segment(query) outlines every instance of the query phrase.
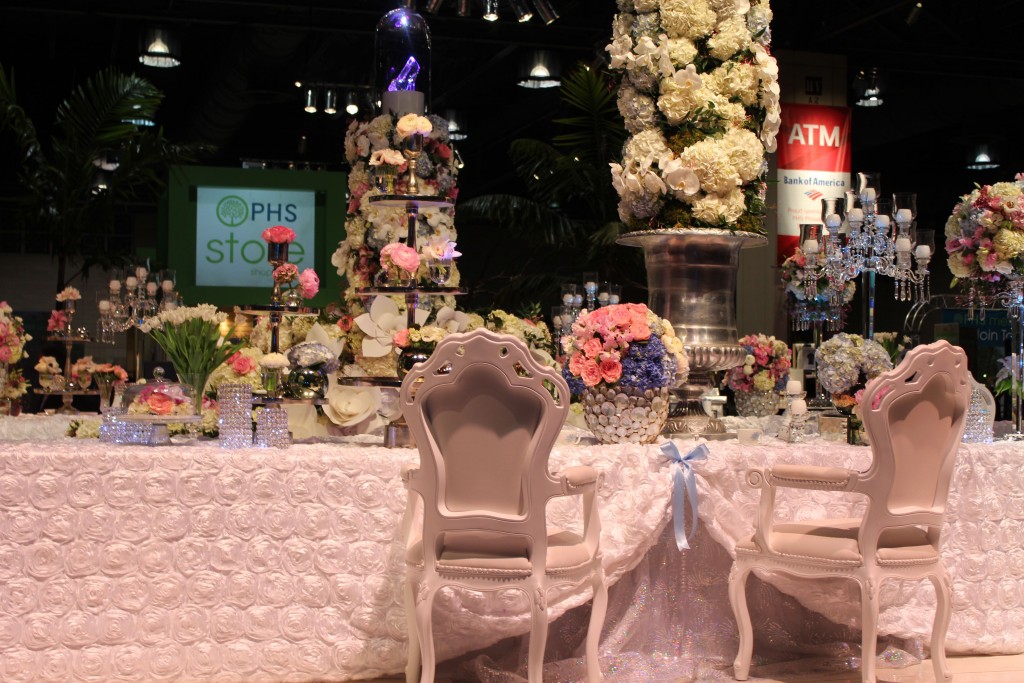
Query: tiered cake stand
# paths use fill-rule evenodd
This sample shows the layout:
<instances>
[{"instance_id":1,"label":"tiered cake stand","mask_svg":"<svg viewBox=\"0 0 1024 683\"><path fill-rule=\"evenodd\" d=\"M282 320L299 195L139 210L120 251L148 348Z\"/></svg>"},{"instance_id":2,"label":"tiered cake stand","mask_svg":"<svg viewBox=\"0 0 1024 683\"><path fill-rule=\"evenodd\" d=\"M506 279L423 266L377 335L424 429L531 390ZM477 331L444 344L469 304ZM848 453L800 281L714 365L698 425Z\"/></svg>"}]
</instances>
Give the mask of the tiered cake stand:
<instances>
[{"instance_id":1,"label":"tiered cake stand","mask_svg":"<svg viewBox=\"0 0 1024 683\"><path fill-rule=\"evenodd\" d=\"M66 350L64 372L63 376L64 382L62 389L51 389L37 388L32 390L35 394L44 396L43 402L44 404L47 396L57 395L62 397L62 406L57 409L57 413L74 415L80 412L72 406L74 396L90 396L99 395L99 391L79 388L73 383L71 373L71 349L75 343L86 343L93 340L86 335L68 329L67 334L47 337L47 341L54 342L63 342Z\"/></svg>"}]
</instances>

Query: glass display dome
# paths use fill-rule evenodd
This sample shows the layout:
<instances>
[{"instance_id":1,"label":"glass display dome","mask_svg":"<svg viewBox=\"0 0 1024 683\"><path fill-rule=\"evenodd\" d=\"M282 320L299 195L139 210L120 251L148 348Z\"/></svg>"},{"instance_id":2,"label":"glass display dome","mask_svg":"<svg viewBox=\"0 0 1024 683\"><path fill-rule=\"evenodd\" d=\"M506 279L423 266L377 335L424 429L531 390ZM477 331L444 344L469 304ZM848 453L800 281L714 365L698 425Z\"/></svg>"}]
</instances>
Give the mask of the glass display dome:
<instances>
[{"instance_id":1,"label":"glass display dome","mask_svg":"<svg viewBox=\"0 0 1024 683\"><path fill-rule=\"evenodd\" d=\"M387 13L377 24L375 39L375 55L374 86L381 103L381 111L400 115L408 113L423 114L429 109L430 96L431 41L429 28L422 16L407 8L398 8Z\"/></svg>"}]
</instances>

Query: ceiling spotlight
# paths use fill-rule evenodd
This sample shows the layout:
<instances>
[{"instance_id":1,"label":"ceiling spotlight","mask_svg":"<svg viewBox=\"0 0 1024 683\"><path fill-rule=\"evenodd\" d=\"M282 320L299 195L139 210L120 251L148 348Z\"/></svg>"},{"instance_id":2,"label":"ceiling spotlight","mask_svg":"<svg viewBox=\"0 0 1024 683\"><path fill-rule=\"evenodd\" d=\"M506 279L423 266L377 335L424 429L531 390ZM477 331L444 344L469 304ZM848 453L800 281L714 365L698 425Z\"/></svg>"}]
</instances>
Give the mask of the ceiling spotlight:
<instances>
[{"instance_id":1,"label":"ceiling spotlight","mask_svg":"<svg viewBox=\"0 0 1024 683\"><path fill-rule=\"evenodd\" d=\"M484 4L485 8L483 16L483 19L489 21L498 21L497 0L485 0Z\"/></svg>"},{"instance_id":2,"label":"ceiling spotlight","mask_svg":"<svg viewBox=\"0 0 1024 683\"><path fill-rule=\"evenodd\" d=\"M916 2L911 8L904 22L909 26L913 25L919 18L923 8L923 2Z\"/></svg>"},{"instance_id":3,"label":"ceiling spotlight","mask_svg":"<svg viewBox=\"0 0 1024 683\"><path fill-rule=\"evenodd\" d=\"M556 61L550 53L545 51L537 51L530 58L524 68L524 72L517 84L522 87L534 89L540 89L557 87L561 85Z\"/></svg>"},{"instance_id":4,"label":"ceiling spotlight","mask_svg":"<svg viewBox=\"0 0 1024 683\"><path fill-rule=\"evenodd\" d=\"M448 109L445 114L448 124L449 139L453 141L459 141L467 139L468 133L464 116L454 110Z\"/></svg>"},{"instance_id":5,"label":"ceiling spotlight","mask_svg":"<svg viewBox=\"0 0 1024 683\"><path fill-rule=\"evenodd\" d=\"M359 112L359 107L356 92L349 92L346 96L346 105L345 109L348 114L354 116Z\"/></svg>"},{"instance_id":6,"label":"ceiling spotlight","mask_svg":"<svg viewBox=\"0 0 1024 683\"><path fill-rule=\"evenodd\" d=\"M180 65L180 48L177 36L167 29L154 27L146 31L143 36L139 60L143 65L159 68L172 68Z\"/></svg>"},{"instance_id":7,"label":"ceiling spotlight","mask_svg":"<svg viewBox=\"0 0 1024 683\"><path fill-rule=\"evenodd\" d=\"M968 155L966 168L970 170L992 170L1000 167L1000 163L998 154L995 148L988 144L978 144L971 149Z\"/></svg>"},{"instance_id":8,"label":"ceiling spotlight","mask_svg":"<svg viewBox=\"0 0 1024 683\"><path fill-rule=\"evenodd\" d=\"M303 84L304 83L300 80L296 80L293 85L297 88L302 88Z\"/></svg>"},{"instance_id":9,"label":"ceiling spotlight","mask_svg":"<svg viewBox=\"0 0 1024 683\"><path fill-rule=\"evenodd\" d=\"M510 3L517 18L520 23L524 23L530 21L534 14L527 4L526 0L510 0Z\"/></svg>"},{"instance_id":10,"label":"ceiling spotlight","mask_svg":"<svg viewBox=\"0 0 1024 683\"><path fill-rule=\"evenodd\" d=\"M559 15L547 0L533 0L533 4L540 18L545 25L549 25L559 18Z\"/></svg>"},{"instance_id":11,"label":"ceiling spotlight","mask_svg":"<svg viewBox=\"0 0 1024 683\"><path fill-rule=\"evenodd\" d=\"M325 102L323 112L329 115L337 114L337 92L332 88L328 88L325 93Z\"/></svg>"},{"instance_id":12,"label":"ceiling spotlight","mask_svg":"<svg viewBox=\"0 0 1024 683\"><path fill-rule=\"evenodd\" d=\"M304 111L311 114L317 112L317 89L313 87L306 88Z\"/></svg>"}]
</instances>

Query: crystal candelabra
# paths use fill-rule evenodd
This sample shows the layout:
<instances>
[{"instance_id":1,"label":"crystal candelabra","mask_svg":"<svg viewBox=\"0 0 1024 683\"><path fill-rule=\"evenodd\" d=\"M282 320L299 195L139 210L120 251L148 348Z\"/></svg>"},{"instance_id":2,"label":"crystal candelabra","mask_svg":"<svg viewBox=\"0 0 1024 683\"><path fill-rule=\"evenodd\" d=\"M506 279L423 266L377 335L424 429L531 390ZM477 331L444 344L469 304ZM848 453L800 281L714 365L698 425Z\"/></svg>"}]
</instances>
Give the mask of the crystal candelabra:
<instances>
[{"instance_id":1,"label":"crystal candelabra","mask_svg":"<svg viewBox=\"0 0 1024 683\"><path fill-rule=\"evenodd\" d=\"M553 325L552 329L555 334L560 337L571 333L572 324L584 308L591 311L604 306L619 304L621 300L621 285L599 280L596 272L584 272L582 285L572 284L564 284L561 288L561 304L552 307L551 317Z\"/></svg>"},{"instance_id":2,"label":"crystal candelabra","mask_svg":"<svg viewBox=\"0 0 1024 683\"><path fill-rule=\"evenodd\" d=\"M825 233L816 225L803 237L803 250L814 252L814 265L807 277L818 276L817 268L827 277L831 297L840 297L846 282L864 274L867 302L867 337L874 338L875 288L876 273L891 277L895 280L895 299L902 301L924 301L930 297L928 268L934 248L934 231L916 229L916 195L912 193L894 193L891 206L878 200L867 174L860 174L860 191L847 191L844 203L837 201L831 206L836 210L825 217ZM842 211L845 207L845 222Z\"/></svg>"}]
</instances>

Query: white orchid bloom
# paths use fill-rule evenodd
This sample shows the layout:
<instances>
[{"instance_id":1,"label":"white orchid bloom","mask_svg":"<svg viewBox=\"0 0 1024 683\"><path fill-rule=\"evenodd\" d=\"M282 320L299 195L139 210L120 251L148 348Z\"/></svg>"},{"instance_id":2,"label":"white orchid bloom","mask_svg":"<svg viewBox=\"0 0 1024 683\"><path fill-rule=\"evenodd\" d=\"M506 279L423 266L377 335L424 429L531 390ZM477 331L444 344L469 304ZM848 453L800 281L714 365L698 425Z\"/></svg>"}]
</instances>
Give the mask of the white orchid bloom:
<instances>
[{"instance_id":1,"label":"white orchid bloom","mask_svg":"<svg viewBox=\"0 0 1024 683\"><path fill-rule=\"evenodd\" d=\"M383 357L393 352L393 337L396 332L407 327L407 319L405 314L399 311L397 304L388 296L377 296L371 305L370 311L355 318L354 322L366 336L363 341L362 348L363 355L367 357ZM414 314L416 324L423 325L429 315L429 311L417 309Z\"/></svg>"},{"instance_id":2,"label":"white orchid bloom","mask_svg":"<svg viewBox=\"0 0 1024 683\"><path fill-rule=\"evenodd\" d=\"M438 327L446 329L450 333L465 332L469 322L469 316L465 313L454 309L448 306L443 306L437 313L435 323Z\"/></svg>"},{"instance_id":3,"label":"white orchid bloom","mask_svg":"<svg viewBox=\"0 0 1024 683\"><path fill-rule=\"evenodd\" d=\"M685 69L680 69L674 74L673 79L677 85L683 88L688 88L696 89L700 88L702 84L702 80L696 69L695 65L689 63Z\"/></svg>"}]
</instances>

